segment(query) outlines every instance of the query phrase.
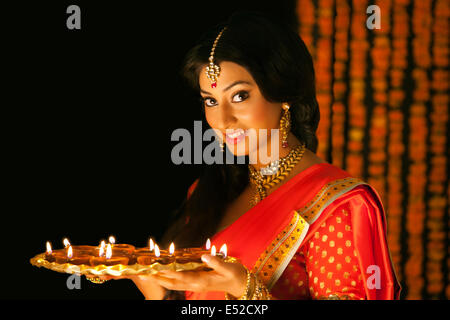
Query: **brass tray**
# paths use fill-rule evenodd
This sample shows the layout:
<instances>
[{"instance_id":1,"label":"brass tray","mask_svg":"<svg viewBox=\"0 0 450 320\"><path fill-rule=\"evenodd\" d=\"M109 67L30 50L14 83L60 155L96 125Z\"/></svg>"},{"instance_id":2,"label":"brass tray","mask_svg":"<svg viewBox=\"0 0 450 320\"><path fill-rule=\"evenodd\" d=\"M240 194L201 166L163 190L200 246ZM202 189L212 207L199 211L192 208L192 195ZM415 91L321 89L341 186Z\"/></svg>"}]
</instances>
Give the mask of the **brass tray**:
<instances>
[{"instance_id":1,"label":"brass tray","mask_svg":"<svg viewBox=\"0 0 450 320\"><path fill-rule=\"evenodd\" d=\"M45 259L45 253L41 253L30 259L30 263L34 266L39 267L43 267L57 272L82 275L93 275L97 276L104 275L116 276L139 275L143 275L154 274L160 271L165 270L184 271L200 269L204 268L206 271L207 265L203 263L194 262L179 264L181 263L176 263L164 264L156 263L149 265L143 265L139 264L127 265L119 264L110 266L102 265L95 266L85 265L76 265L68 263L61 264L54 262L50 262ZM237 258L229 257L224 258L224 261L229 262L236 262Z\"/></svg>"}]
</instances>

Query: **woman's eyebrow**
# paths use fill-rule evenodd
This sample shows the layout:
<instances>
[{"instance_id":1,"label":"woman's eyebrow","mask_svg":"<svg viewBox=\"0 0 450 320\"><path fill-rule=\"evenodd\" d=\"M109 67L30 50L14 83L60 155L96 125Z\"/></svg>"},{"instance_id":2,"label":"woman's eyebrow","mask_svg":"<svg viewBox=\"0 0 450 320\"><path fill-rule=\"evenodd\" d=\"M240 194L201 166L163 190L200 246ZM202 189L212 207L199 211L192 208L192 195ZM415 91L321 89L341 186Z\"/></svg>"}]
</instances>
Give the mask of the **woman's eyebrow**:
<instances>
[{"instance_id":1,"label":"woman's eyebrow","mask_svg":"<svg viewBox=\"0 0 450 320\"><path fill-rule=\"evenodd\" d=\"M222 90L224 92L228 91L230 89L235 86L239 84L246 84L251 85L251 82L243 80L239 80L234 82ZM200 89L200 92L206 94L212 95L211 93L204 90Z\"/></svg>"},{"instance_id":2,"label":"woman's eyebrow","mask_svg":"<svg viewBox=\"0 0 450 320\"><path fill-rule=\"evenodd\" d=\"M246 84L251 85L251 83L247 81L241 80L237 80L239 81L236 81L230 85L223 89L223 92L227 91L232 88L232 87L237 85L240 84Z\"/></svg>"}]
</instances>

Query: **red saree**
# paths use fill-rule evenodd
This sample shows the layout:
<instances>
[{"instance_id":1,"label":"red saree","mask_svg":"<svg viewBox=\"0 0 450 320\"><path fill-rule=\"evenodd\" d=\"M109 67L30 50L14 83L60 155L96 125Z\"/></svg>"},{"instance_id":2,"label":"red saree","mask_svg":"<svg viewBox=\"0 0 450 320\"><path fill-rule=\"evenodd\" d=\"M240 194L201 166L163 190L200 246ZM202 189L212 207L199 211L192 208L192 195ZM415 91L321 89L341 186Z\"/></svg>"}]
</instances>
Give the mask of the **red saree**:
<instances>
[{"instance_id":1,"label":"red saree","mask_svg":"<svg viewBox=\"0 0 450 320\"><path fill-rule=\"evenodd\" d=\"M314 165L299 173L269 195L225 229L215 234L211 241L217 247L227 244L229 255L237 258L261 278L275 299L312 299L325 298L331 295L356 299L399 299L400 288L391 261L386 239L386 223L383 205L376 191L363 181L352 177L345 171L327 162ZM186 292L186 299L202 299L206 300L225 299L224 292Z\"/></svg>"}]
</instances>

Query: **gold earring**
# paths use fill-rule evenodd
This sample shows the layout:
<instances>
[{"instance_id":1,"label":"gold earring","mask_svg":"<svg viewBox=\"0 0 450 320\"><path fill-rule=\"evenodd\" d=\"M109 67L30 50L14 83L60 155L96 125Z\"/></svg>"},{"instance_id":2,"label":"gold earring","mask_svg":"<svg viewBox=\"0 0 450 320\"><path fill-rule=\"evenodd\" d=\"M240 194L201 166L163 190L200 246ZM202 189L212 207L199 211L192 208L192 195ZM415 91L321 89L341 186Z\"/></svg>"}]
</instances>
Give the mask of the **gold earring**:
<instances>
[{"instance_id":1,"label":"gold earring","mask_svg":"<svg viewBox=\"0 0 450 320\"><path fill-rule=\"evenodd\" d=\"M224 144L222 141L220 144L221 151L223 152L224 150Z\"/></svg>"},{"instance_id":2,"label":"gold earring","mask_svg":"<svg viewBox=\"0 0 450 320\"><path fill-rule=\"evenodd\" d=\"M287 138L291 128L291 122L290 113L289 109L290 107L288 103L284 103L282 104L283 114L280 120L280 131L282 139L282 145L283 149L288 147L288 143Z\"/></svg>"}]
</instances>

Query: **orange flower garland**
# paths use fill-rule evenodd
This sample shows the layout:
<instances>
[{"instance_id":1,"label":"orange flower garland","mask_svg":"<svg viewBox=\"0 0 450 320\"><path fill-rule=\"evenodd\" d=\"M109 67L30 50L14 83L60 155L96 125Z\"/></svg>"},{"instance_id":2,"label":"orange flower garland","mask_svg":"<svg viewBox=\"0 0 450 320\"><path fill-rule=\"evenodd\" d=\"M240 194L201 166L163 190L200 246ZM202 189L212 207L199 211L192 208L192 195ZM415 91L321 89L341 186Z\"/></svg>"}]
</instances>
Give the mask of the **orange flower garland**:
<instances>
[{"instance_id":1,"label":"orange flower garland","mask_svg":"<svg viewBox=\"0 0 450 320\"><path fill-rule=\"evenodd\" d=\"M450 188L448 181L449 78L449 33L450 3L446 0L420 1L402 0L354 1L338 0L298 0L297 7L299 22L299 32L312 54L315 65L317 81L317 93L321 114L321 120L317 134L319 139L318 155L325 158L331 154L333 163L343 168L353 175L367 180L380 194L386 211L388 228L388 242L396 272L402 282L403 292L402 298L410 299L433 298L450 298L449 274L450 262L448 249ZM369 30L366 26L366 9L371 4L377 4L381 10L381 29Z\"/></svg>"},{"instance_id":2,"label":"orange flower garland","mask_svg":"<svg viewBox=\"0 0 450 320\"><path fill-rule=\"evenodd\" d=\"M450 298L449 273L450 263L448 255L448 225L449 218L448 213L450 193L446 195L445 183L449 189L448 174L448 143L447 139L449 118L449 68L448 52L450 5L448 1L437 0L434 5L432 24L432 33L430 37L433 44L429 61L432 66L432 75L430 87L432 93L431 102L432 109L430 116L431 127L430 132L430 147L429 151L430 157L429 180L428 188L429 192L427 228L428 240L427 246L428 258L425 266L426 270L427 290L428 295L433 298ZM442 271L447 270L447 275ZM443 287L446 282L448 287Z\"/></svg>"}]
</instances>

